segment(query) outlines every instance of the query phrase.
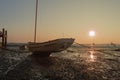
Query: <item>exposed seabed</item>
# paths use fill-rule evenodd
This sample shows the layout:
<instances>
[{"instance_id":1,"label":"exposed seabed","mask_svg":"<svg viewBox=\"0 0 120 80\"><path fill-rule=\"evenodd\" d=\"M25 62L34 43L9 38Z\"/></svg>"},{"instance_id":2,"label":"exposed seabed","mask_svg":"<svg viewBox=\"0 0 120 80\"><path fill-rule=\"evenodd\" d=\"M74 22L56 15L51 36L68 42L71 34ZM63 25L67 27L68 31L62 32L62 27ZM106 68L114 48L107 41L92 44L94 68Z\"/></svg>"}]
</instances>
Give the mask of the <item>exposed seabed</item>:
<instances>
[{"instance_id":1,"label":"exposed seabed","mask_svg":"<svg viewBox=\"0 0 120 80\"><path fill-rule=\"evenodd\" d=\"M0 53L0 80L120 80L120 52L118 51L114 51L113 48L95 48L97 47L91 48L84 48L80 46L72 46L66 50L62 52L54 53L51 54L50 57L44 58L39 57L39 55L33 55L32 53L24 51L5 50L1 50Z\"/></svg>"}]
</instances>

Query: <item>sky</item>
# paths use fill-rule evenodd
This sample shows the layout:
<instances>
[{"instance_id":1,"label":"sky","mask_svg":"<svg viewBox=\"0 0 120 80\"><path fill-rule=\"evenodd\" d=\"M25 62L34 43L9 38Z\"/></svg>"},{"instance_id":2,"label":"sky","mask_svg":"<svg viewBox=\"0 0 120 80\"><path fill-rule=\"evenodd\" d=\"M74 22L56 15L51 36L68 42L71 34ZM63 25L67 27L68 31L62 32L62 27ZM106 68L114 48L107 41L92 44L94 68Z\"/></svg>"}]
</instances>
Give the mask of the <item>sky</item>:
<instances>
[{"instance_id":1,"label":"sky","mask_svg":"<svg viewBox=\"0 0 120 80\"><path fill-rule=\"evenodd\" d=\"M38 12L37 31L37 42L41 42L59 38L75 38L75 42L82 43L89 43L93 42L97 44L102 43L109 43L113 42L116 43L120 43L120 36L119 38L120 30L120 0L39 0L38 7ZM35 1L37 0L0 0L0 29L5 28L8 32L8 42L29 42L34 40L34 34L35 14ZM94 37L90 37L88 32L92 30L96 32L94 33L96 33Z\"/></svg>"}]
</instances>

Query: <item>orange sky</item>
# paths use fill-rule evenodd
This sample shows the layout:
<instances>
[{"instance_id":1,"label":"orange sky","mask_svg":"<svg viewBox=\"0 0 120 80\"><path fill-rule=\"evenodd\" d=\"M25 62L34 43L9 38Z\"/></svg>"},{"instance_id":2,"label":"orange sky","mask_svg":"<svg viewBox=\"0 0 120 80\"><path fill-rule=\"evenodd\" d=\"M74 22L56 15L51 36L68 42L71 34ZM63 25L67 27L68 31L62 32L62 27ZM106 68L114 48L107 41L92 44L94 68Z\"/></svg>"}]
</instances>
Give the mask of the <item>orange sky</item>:
<instances>
[{"instance_id":1,"label":"orange sky","mask_svg":"<svg viewBox=\"0 0 120 80\"><path fill-rule=\"evenodd\" d=\"M120 36L119 38L120 30L120 4L120 0L39 0L38 13L37 35L37 42L41 42L53 39L66 37L69 38L73 38L77 39L74 41L81 43L89 43L93 42L98 43L109 43L111 42L120 43ZM34 29L34 25L35 5L35 0L1 0L0 3L0 12L1 10L0 17L0 29L4 28L8 30L8 42L26 42L33 41ZM90 30L94 30L96 32L96 36L91 39L90 35L89 37L89 32Z\"/></svg>"}]
</instances>

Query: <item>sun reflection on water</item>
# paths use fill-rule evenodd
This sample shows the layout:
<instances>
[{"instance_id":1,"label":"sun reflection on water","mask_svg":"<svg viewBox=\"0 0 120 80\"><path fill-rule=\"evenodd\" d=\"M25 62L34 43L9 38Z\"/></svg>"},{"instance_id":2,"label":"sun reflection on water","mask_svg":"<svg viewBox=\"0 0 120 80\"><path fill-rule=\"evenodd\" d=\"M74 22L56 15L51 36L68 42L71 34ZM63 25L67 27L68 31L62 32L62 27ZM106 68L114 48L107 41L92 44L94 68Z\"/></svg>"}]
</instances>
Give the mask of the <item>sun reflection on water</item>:
<instances>
[{"instance_id":1,"label":"sun reflection on water","mask_svg":"<svg viewBox=\"0 0 120 80\"><path fill-rule=\"evenodd\" d=\"M89 50L90 56L90 60L91 62L95 62L96 59L95 52L94 50L90 51Z\"/></svg>"},{"instance_id":2,"label":"sun reflection on water","mask_svg":"<svg viewBox=\"0 0 120 80\"><path fill-rule=\"evenodd\" d=\"M90 61L94 61L94 57L93 53L90 53Z\"/></svg>"}]
</instances>

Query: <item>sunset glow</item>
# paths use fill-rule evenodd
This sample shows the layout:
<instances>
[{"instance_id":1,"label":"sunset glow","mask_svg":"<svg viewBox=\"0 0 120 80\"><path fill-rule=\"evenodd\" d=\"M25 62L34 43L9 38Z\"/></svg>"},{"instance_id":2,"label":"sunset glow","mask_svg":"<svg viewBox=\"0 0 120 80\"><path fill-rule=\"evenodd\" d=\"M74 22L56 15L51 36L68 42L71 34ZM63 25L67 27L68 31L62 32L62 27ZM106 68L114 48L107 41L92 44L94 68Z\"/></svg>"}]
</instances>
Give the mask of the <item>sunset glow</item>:
<instances>
[{"instance_id":1,"label":"sunset glow","mask_svg":"<svg viewBox=\"0 0 120 80\"><path fill-rule=\"evenodd\" d=\"M89 34L89 36L93 37L94 35L95 37L95 31L90 31Z\"/></svg>"},{"instance_id":2,"label":"sunset glow","mask_svg":"<svg viewBox=\"0 0 120 80\"><path fill-rule=\"evenodd\" d=\"M38 42L51 40L52 39L63 38L63 34L64 32L64 37L71 38L75 38L75 42L86 44L90 42L90 38L93 39L93 36L96 44L108 43L112 42L116 43L120 43L120 37L118 37L118 34L120 34L120 8L120 0L39 0L38 7L37 24L36 37ZM8 42L25 42L34 41L34 35L35 15L35 7L36 3L34 2L37 0L0 0L0 12L1 10L0 17L0 29L5 28L8 32ZM89 31L92 30L94 31Z\"/></svg>"}]
</instances>

